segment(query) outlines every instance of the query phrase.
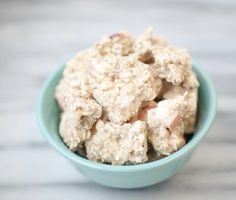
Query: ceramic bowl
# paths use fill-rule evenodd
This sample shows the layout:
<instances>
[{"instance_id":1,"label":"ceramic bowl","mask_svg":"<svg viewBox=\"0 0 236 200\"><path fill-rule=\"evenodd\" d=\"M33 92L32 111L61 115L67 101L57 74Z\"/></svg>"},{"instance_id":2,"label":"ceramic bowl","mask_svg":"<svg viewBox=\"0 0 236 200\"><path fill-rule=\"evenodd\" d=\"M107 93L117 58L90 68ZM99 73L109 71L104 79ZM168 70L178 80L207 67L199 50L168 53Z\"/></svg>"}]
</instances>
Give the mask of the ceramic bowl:
<instances>
[{"instance_id":1,"label":"ceramic bowl","mask_svg":"<svg viewBox=\"0 0 236 200\"><path fill-rule=\"evenodd\" d=\"M62 76L62 73L64 66L61 67L46 80L43 86L40 96L37 109L37 115L38 121L41 131L50 145L70 162L76 169L95 182L107 186L121 188L139 188L155 184L163 181L169 178L179 171L191 157L194 151L207 134L213 122L216 111L216 97L214 88L210 78L205 71L194 65L193 69L196 74L200 84L199 92L198 113L197 127L193 137L184 147L173 154L159 160L143 164L124 166L115 166L97 163L84 158L76 154L69 150L60 137L58 132L59 118L60 113L56 102L54 96L55 87Z\"/></svg>"}]
</instances>

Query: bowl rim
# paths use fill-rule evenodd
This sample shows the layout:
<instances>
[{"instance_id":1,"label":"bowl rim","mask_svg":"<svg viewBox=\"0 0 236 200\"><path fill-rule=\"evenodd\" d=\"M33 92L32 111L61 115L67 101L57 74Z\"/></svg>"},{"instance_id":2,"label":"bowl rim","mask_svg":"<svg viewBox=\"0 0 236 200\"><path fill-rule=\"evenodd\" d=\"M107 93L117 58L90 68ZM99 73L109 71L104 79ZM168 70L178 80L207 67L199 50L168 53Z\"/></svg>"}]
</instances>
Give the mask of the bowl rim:
<instances>
[{"instance_id":1,"label":"bowl rim","mask_svg":"<svg viewBox=\"0 0 236 200\"><path fill-rule=\"evenodd\" d=\"M139 164L133 165L111 165L100 163L95 162L82 157L74 153L67 148L65 144L64 146L58 144L51 136L48 129L46 127L43 122L43 111L42 113L43 101L47 88L49 87L53 79L62 71L65 66L64 65L60 67L46 79L41 90L38 102L37 103L37 108L36 112L38 123L42 133L50 145L57 151L65 157L70 160L78 164L91 168L104 171L121 172L131 172L143 170L148 169L156 168L167 164L174 160L178 159L193 151L194 147L196 147L207 134L213 123L215 117L217 104L216 97L216 92L210 77L207 72L195 64L193 64L193 71L197 72L204 80L208 88L209 95L211 103L209 107L209 111L207 120L202 127L198 130L198 134L191 139L184 147L172 154L159 160L146 163ZM201 81L200 86L201 88Z\"/></svg>"}]
</instances>

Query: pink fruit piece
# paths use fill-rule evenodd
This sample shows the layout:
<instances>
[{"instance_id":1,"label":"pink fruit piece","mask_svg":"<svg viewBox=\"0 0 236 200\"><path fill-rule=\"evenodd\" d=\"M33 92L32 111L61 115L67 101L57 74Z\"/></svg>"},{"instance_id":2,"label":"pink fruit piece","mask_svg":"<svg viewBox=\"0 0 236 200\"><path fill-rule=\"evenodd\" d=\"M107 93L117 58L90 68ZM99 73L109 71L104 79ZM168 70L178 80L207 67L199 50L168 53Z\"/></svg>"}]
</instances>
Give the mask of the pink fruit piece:
<instances>
[{"instance_id":1,"label":"pink fruit piece","mask_svg":"<svg viewBox=\"0 0 236 200\"><path fill-rule=\"evenodd\" d=\"M167 123L169 128L172 130L175 129L181 119L180 114L178 111L176 111L172 113L171 114L168 118L168 123Z\"/></svg>"},{"instance_id":2,"label":"pink fruit piece","mask_svg":"<svg viewBox=\"0 0 236 200\"><path fill-rule=\"evenodd\" d=\"M156 108L157 104L155 103L157 102L151 101L146 103L142 106L142 110L139 112L138 119L144 121L145 121L147 117L147 111L151 109Z\"/></svg>"},{"instance_id":3,"label":"pink fruit piece","mask_svg":"<svg viewBox=\"0 0 236 200\"><path fill-rule=\"evenodd\" d=\"M109 36L110 39L119 38L121 36L120 33L115 33Z\"/></svg>"}]
</instances>

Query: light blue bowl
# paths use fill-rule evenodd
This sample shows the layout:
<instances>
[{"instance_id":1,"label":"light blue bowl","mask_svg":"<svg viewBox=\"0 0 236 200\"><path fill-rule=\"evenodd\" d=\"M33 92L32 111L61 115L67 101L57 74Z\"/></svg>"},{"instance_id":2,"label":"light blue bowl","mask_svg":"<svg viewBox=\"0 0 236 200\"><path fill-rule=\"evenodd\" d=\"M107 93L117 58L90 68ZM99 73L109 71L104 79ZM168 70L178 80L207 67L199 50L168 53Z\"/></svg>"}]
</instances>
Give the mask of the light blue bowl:
<instances>
[{"instance_id":1,"label":"light blue bowl","mask_svg":"<svg viewBox=\"0 0 236 200\"><path fill-rule=\"evenodd\" d=\"M196 74L200 83L199 94L199 108L197 128L192 139L181 149L175 153L162 159L148 163L129 166L115 166L97 163L86 159L70 151L62 141L58 133L59 115L59 110L54 97L54 91L57 84L62 75L63 67L59 68L53 75L48 78L43 87L39 100L37 111L38 123L43 134L49 143L54 148L69 161L81 172L90 179L100 184L112 187L123 188L139 188L155 184L165 180L172 176L183 167L184 164L188 161L195 149L209 131L214 119L216 111L216 94L210 78L205 71L195 66L192 66Z\"/></svg>"}]
</instances>

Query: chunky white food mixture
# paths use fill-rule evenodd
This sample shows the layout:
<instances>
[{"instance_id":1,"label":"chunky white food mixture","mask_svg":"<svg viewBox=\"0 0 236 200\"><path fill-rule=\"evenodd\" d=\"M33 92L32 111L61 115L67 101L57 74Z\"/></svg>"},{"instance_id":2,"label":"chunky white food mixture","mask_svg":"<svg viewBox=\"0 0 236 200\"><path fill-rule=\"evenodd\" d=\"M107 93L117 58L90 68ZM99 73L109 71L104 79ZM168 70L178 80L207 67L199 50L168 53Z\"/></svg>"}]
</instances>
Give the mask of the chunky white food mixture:
<instances>
[{"instance_id":1,"label":"chunky white food mixture","mask_svg":"<svg viewBox=\"0 0 236 200\"><path fill-rule=\"evenodd\" d=\"M100 119L96 124L94 134L91 139L86 141L85 144L87 153L87 157L91 160L96 160L94 161L109 163L114 164L137 163L142 163L147 161L147 127L146 123L141 121L137 121L132 124L128 123L119 124L114 122L104 122Z\"/></svg>"},{"instance_id":2,"label":"chunky white food mixture","mask_svg":"<svg viewBox=\"0 0 236 200\"><path fill-rule=\"evenodd\" d=\"M191 58L187 50L167 45L165 38L154 34L152 28L148 28L143 34L135 37L125 31L121 31L103 39L90 48L80 52L66 65L62 78L56 87L55 96L61 111L61 117L59 131L64 142L73 152L82 152L84 156L93 161L115 165L136 164L156 160L173 153L183 147L186 143L185 135L194 133L197 115L198 91L199 83L191 67Z\"/></svg>"}]
</instances>

